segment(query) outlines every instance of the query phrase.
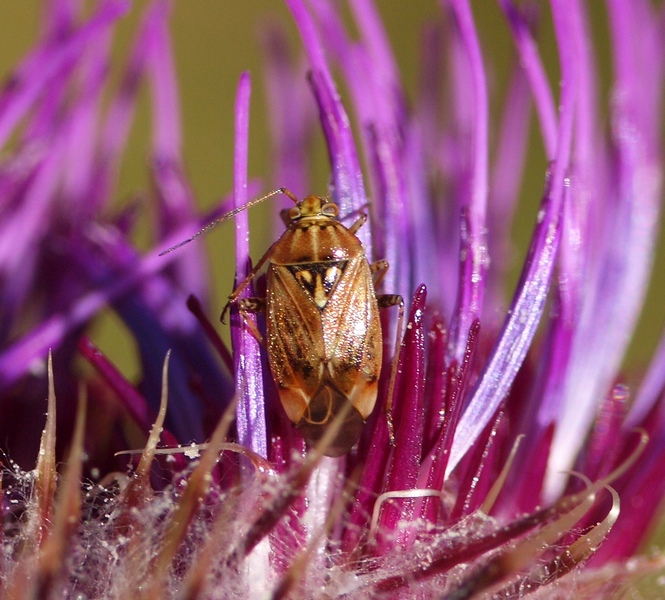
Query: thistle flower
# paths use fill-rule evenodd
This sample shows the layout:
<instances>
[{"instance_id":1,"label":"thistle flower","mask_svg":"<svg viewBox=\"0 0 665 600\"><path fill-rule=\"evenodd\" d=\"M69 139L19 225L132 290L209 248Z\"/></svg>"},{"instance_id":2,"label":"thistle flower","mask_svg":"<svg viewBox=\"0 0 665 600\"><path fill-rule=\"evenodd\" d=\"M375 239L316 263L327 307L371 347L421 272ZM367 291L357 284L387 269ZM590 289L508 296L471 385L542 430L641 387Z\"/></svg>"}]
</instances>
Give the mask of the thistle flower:
<instances>
[{"instance_id":1,"label":"thistle flower","mask_svg":"<svg viewBox=\"0 0 665 600\"><path fill-rule=\"evenodd\" d=\"M205 258L198 243L160 257L159 253L260 192L247 178L250 77L244 73L237 87L233 194L213 214L198 217L183 166L176 80L168 33L168 3L156 0L149 6L118 90L108 91L111 36L118 18L131 8L124 0L105 0L83 18L75 1L46 4L42 38L16 69L0 98L0 139L6 154L0 171L2 334L0 357L0 431L3 442L1 592L6 597L166 598L329 597L608 597L662 566L662 558L636 555L656 517L663 495L664 342L634 392L625 385L620 370L649 282L658 230L661 171L662 9L645 0L607 1L614 78L609 102L600 94L587 10L579 0L552 0L551 12L559 59L560 89L550 86L534 40L540 3L499 1L514 42L515 60L495 132L490 129L490 99L484 55L468 1L442 1L442 19L423 35L423 84L416 101L408 103L379 15L369 0L349 4L356 36L352 38L334 2L286 0L305 50L307 78L277 28L266 36L266 67L275 150L275 182L302 196L308 193L307 143L317 126L322 129L330 160L329 192L346 224L366 210L371 222L357 231L369 259L384 258L391 264L381 288L410 299L403 332L395 314L383 316L384 361L377 402L358 443L342 458L324 457L327 439L309 448L282 409L262 348L252 330L265 327L260 313L251 326L232 310L230 353L207 320ZM117 173L142 80L150 82L153 124L151 160L154 249L141 254L130 239L137 209L114 210ZM533 105L548 163L540 206L521 209L535 224L522 272L509 303L503 300L511 257L509 236L522 179ZM128 383L86 336L91 319L109 304L138 344L142 376L138 386ZM243 281L250 265L246 214L236 216L236 278ZM47 420L41 436L46 359L50 348ZM144 448L129 470L123 449Z\"/></svg>"}]
</instances>

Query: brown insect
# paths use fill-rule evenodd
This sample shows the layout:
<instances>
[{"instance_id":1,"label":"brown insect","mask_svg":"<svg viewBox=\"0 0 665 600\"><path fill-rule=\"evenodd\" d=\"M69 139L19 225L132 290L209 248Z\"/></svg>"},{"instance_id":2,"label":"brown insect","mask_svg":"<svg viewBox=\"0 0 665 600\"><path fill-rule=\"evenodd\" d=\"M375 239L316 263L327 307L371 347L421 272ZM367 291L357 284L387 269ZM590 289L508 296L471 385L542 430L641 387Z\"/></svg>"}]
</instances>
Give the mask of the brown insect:
<instances>
[{"instance_id":1,"label":"brown insect","mask_svg":"<svg viewBox=\"0 0 665 600\"><path fill-rule=\"evenodd\" d=\"M288 190L282 188L247 204L245 208L278 193L283 193L295 202L295 206L281 213L287 229L231 294L222 314L222 319L231 304L237 304L241 315L256 338L263 342L261 334L247 317L248 313L265 312L268 359L282 405L288 417L301 432L308 444L315 444L338 415L345 415L333 441L323 452L329 456L342 456L355 444L376 403L382 360L382 335L378 308L399 305L401 318L404 304L400 295L376 295L374 273L377 286L389 265L385 260L369 264L362 244L355 234L368 218L364 214L347 229L338 219L338 207L327 198L311 195L300 201ZM238 298L267 262L266 298ZM237 213L239 208L217 220L215 224Z\"/></svg>"}]
</instances>

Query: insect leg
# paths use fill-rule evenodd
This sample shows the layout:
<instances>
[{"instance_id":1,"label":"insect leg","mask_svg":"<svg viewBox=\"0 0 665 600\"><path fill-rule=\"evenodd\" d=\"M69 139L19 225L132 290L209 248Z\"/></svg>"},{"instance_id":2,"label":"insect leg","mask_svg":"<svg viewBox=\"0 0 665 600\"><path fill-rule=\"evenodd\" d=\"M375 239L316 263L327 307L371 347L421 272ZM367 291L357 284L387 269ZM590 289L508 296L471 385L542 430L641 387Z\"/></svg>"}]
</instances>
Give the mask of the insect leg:
<instances>
[{"instance_id":1,"label":"insect leg","mask_svg":"<svg viewBox=\"0 0 665 600\"><path fill-rule=\"evenodd\" d=\"M359 218L348 228L348 231L352 234L356 235L355 234L366 222L368 218L367 214L361 214Z\"/></svg>"},{"instance_id":2,"label":"insect leg","mask_svg":"<svg viewBox=\"0 0 665 600\"><path fill-rule=\"evenodd\" d=\"M393 402L393 397L400 353L399 351L403 330L403 323L405 308L403 299L401 295L387 294L376 295L379 308L388 308L394 306L398 306L399 311L396 332L396 336L392 361L387 400L385 408L390 441L391 445L395 446L394 427L391 414ZM378 261L383 262L387 265L387 261Z\"/></svg>"},{"instance_id":3,"label":"insect leg","mask_svg":"<svg viewBox=\"0 0 665 600\"><path fill-rule=\"evenodd\" d=\"M378 274L374 282L374 287L377 288L383 279L389 267L388 261L384 260L380 260L370 264L370 271L374 274Z\"/></svg>"},{"instance_id":4,"label":"insect leg","mask_svg":"<svg viewBox=\"0 0 665 600\"><path fill-rule=\"evenodd\" d=\"M404 311L404 303L402 295L388 294L377 294L376 299L377 297L378 308L389 308L395 306L400 306L400 314L403 315Z\"/></svg>"},{"instance_id":5,"label":"insect leg","mask_svg":"<svg viewBox=\"0 0 665 600\"><path fill-rule=\"evenodd\" d=\"M228 298L227 302L224 307L219 320L224 324L226 314L230 307L230 305L236 302L238 297L252 281L268 259L272 253L273 247L271 246L246 277L235 289Z\"/></svg>"},{"instance_id":6,"label":"insect leg","mask_svg":"<svg viewBox=\"0 0 665 600\"><path fill-rule=\"evenodd\" d=\"M252 320L248 319L248 315L251 313L264 312L266 307L266 302L265 298L251 297L240 299L238 302L239 313L245 325L256 340L262 345L264 345L264 340L262 335Z\"/></svg>"}]
</instances>

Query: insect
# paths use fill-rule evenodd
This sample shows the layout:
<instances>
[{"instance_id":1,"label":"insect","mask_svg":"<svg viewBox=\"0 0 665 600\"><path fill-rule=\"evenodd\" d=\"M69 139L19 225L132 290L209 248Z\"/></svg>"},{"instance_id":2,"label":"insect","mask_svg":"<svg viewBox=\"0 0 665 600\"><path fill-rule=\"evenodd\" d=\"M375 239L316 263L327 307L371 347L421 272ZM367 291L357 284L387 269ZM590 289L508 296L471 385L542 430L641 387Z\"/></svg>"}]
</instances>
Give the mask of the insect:
<instances>
[{"instance_id":1,"label":"insect","mask_svg":"<svg viewBox=\"0 0 665 600\"><path fill-rule=\"evenodd\" d=\"M360 240L354 235L368 218L364 214L348 228L338 220L338 206L326 198L311 195L300 201L287 189L281 188L248 204L244 208L281 192L294 202L294 207L281 212L287 229L268 250L230 296L222 314L222 319L230 306L235 303L254 336L265 344L271 371L284 410L309 445L314 445L338 415L345 415L334 439L323 452L329 456L340 456L349 451L359 438L365 423L376 403L382 360L382 336L379 307L400 306L400 324L403 311L403 301L400 295L376 295L374 275L378 284L388 268L386 260L369 263ZM266 298L239 298L267 262ZM257 312L266 312L266 341L247 316ZM230 217L242 209L237 209L220 218L214 224Z\"/></svg>"}]
</instances>

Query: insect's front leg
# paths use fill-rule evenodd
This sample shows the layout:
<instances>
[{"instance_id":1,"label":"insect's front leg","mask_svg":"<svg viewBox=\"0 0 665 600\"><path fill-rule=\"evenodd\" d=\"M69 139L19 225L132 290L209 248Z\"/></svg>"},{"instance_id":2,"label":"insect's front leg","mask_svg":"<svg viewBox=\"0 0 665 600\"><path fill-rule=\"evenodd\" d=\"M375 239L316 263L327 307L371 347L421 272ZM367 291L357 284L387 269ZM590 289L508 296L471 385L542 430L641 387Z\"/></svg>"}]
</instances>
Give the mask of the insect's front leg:
<instances>
[{"instance_id":1,"label":"insect's front leg","mask_svg":"<svg viewBox=\"0 0 665 600\"><path fill-rule=\"evenodd\" d=\"M265 312L266 306L266 298L250 297L237 300L238 307L240 316L246 326L255 339L262 345L264 345L264 338L252 320L247 317L251 313Z\"/></svg>"},{"instance_id":2,"label":"insect's front leg","mask_svg":"<svg viewBox=\"0 0 665 600\"><path fill-rule=\"evenodd\" d=\"M259 269L255 267L245 279L236 288L229 297L224 307L220 316L220 321L225 324L225 319L226 315L230 308L232 304L239 302L238 297L252 281Z\"/></svg>"},{"instance_id":3,"label":"insect's front leg","mask_svg":"<svg viewBox=\"0 0 665 600\"><path fill-rule=\"evenodd\" d=\"M391 413L392 411L393 397L399 360L399 352L403 329L403 324L405 309L403 298L401 295L391 294L381 294L376 296L377 302L379 308L386 308L398 306L398 319L396 331L396 336L393 354L386 407L385 409L388 427L389 437L391 445L395 446L394 427ZM385 263L387 267L387 261L378 261Z\"/></svg>"},{"instance_id":4,"label":"insect's front leg","mask_svg":"<svg viewBox=\"0 0 665 600\"><path fill-rule=\"evenodd\" d=\"M257 274L271 255L273 246L271 246L246 277L235 289L228 298L227 303L226 303L220 316L220 321L224 324L226 314L230 308L231 304L236 303L238 298L256 276Z\"/></svg>"}]
</instances>

